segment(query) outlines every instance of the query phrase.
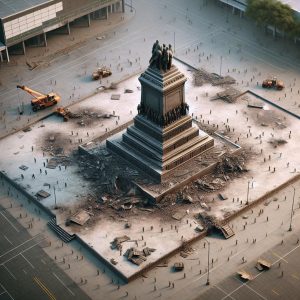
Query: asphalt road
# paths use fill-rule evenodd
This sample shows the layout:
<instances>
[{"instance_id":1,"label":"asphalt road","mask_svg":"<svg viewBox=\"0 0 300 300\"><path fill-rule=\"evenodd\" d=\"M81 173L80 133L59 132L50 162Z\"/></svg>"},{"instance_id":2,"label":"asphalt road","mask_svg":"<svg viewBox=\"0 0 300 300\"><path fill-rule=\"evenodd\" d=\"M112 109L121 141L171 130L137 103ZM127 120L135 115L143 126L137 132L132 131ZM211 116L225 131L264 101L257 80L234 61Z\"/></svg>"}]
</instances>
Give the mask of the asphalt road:
<instances>
[{"instance_id":1,"label":"asphalt road","mask_svg":"<svg viewBox=\"0 0 300 300\"><path fill-rule=\"evenodd\" d=\"M53 260L43 251L42 247L47 242L41 233L32 238L27 231L0 205L0 286L0 300L9 299L31 300L38 299L78 299L82 300L86 299L90 299L65 273L56 266Z\"/></svg>"},{"instance_id":2,"label":"asphalt road","mask_svg":"<svg viewBox=\"0 0 300 300\"><path fill-rule=\"evenodd\" d=\"M300 252L300 245L296 238L292 237L281 243L260 256L272 264L271 269L260 272L255 268L256 260L245 265L241 264L239 270L243 270L253 276L253 280L246 282L239 278L239 275L235 274L228 277L216 285L214 285L197 299L217 300L234 299L252 300L267 299L282 299L295 300L299 299L300 269L300 262L299 258Z\"/></svg>"}]
</instances>

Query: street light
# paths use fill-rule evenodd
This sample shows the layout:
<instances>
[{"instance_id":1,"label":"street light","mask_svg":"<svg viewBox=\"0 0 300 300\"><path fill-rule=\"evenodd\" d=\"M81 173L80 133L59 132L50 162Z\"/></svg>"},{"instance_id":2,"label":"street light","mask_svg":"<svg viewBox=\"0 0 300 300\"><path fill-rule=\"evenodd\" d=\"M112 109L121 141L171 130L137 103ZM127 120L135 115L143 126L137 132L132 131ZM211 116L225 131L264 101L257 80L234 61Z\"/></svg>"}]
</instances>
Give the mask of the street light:
<instances>
[{"instance_id":1,"label":"street light","mask_svg":"<svg viewBox=\"0 0 300 300\"><path fill-rule=\"evenodd\" d=\"M57 209L58 208L57 205L56 197L55 186L53 186L54 191L55 203L54 209Z\"/></svg>"},{"instance_id":2,"label":"street light","mask_svg":"<svg viewBox=\"0 0 300 300\"><path fill-rule=\"evenodd\" d=\"M293 187L294 190L292 204L291 212L290 221L290 226L288 231L292 231L292 224L293 210L294 205L295 193L295 187Z\"/></svg>"},{"instance_id":3,"label":"street light","mask_svg":"<svg viewBox=\"0 0 300 300\"><path fill-rule=\"evenodd\" d=\"M208 244L208 267L207 278L206 285L210 285L209 273L210 269L209 270L210 256L210 243L205 237L204 239Z\"/></svg>"},{"instance_id":4,"label":"street light","mask_svg":"<svg viewBox=\"0 0 300 300\"><path fill-rule=\"evenodd\" d=\"M221 55L220 64L220 76L221 78L222 67L222 63L223 57Z\"/></svg>"},{"instance_id":5,"label":"street light","mask_svg":"<svg viewBox=\"0 0 300 300\"><path fill-rule=\"evenodd\" d=\"M174 48L174 54L175 52L175 48L176 34L174 30L174 46L173 44Z\"/></svg>"},{"instance_id":6,"label":"street light","mask_svg":"<svg viewBox=\"0 0 300 300\"><path fill-rule=\"evenodd\" d=\"M249 203L249 191L250 181L248 181L247 194L246 205L250 204Z\"/></svg>"},{"instance_id":7,"label":"street light","mask_svg":"<svg viewBox=\"0 0 300 300\"><path fill-rule=\"evenodd\" d=\"M132 1L132 0L131 1L131 10L129 11L133 12Z\"/></svg>"}]
</instances>

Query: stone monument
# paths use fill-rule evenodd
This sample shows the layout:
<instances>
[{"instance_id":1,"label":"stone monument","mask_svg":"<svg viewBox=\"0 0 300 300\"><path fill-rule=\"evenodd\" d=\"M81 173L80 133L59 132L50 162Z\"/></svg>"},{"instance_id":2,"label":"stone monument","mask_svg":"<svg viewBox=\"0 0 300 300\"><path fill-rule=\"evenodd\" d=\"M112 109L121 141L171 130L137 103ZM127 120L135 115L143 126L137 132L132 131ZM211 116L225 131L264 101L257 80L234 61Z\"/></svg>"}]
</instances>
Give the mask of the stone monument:
<instances>
[{"instance_id":1,"label":"stone monument","mask_svg":"<svg viewBox=\"0 0 300 300\"><path fill-rule=\"evenodd\" d=\"M165 175L173 171L177 167L214 146L214 139L206 133L202 131L193 123L192 118L189 114L189 107L185 100L185 92L184 90L186 79L185 75L179 71L177 67L172 64L173 52L170 44L167 48L165 45L161 46L157 40L152 49L152 56L149 62L149 66L145 72L140 76L139 80L141 84L141 101L138 107L138 114L134 119L134 125L127 128L121 139L111 139L107 140L107 147L132 163L162 183Z\"/></svg>"}]
</instances>

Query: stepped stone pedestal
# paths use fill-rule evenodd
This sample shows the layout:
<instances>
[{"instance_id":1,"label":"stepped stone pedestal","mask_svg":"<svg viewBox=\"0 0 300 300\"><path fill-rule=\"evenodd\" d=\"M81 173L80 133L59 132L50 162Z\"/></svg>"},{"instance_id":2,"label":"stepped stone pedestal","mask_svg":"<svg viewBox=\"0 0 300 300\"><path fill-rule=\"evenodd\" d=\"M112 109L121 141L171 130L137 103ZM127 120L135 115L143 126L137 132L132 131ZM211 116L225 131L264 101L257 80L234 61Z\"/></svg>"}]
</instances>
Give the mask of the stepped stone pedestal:
<instances>
[{"instance_id":1,"label":"stepped stone pedestal","mask_svg":"<svg viewBox=\"0 0 300 300\"><path fill-rule=\"evenodd\" d=\"M188 106L185 100L185 95L184 86L187 78L173 65L167 71L163 71L155 67L150 67L140 76L139 80L141 84L141 102L138 107L138 114L134 119L134 124L128 128L121 138L113 137L107 140L107 147L115 152L149 174L160 182L162 182L165 175L170 173L177 167L214 146L214 139L206 133L202 131L192 122L192 118L188 113Z\"/></svg>"}]
</instances>

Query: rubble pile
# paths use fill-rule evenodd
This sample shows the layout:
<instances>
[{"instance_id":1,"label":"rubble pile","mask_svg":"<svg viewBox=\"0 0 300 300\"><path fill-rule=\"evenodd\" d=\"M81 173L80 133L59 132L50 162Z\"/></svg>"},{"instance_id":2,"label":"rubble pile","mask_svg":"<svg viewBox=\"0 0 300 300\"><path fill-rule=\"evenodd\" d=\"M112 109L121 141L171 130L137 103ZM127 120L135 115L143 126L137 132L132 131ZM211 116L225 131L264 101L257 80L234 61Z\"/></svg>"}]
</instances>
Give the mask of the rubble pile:
<instances>
[{"instance_id":1,"label":"rubble pile","mask_svg":"<svg viewBox=\"0 0 300 300\"><path fill-rule=\"evenodd\" d=\"M124 236L118 237L115 238L111 243L111 249L113 249L122 250L122 246L121 244L125 242L130 240L130 237L129 237L125 235Z\"/></svg>"},{"instance_id":2,"label":"rubble pile","mask_svg":"<svg viewBox=\"0 0 300 300\"><path fill-rule=\"evenodd\" d=\"M185 258L192 254L194 251L194 249L188 245L189 244L185 241L183 241L182 244L180 254L181 257Z\"/></svg>"},{"instance_id":3,"label":"rubble pile","mask_svg":"<svg viewBox=\"0 0 300 300\"><path fill-rule=\"evenodd\" d=\"M233 84L237 81L232 77L230 76L221 76L215 73L210 73L204 70L205 69L199 69L201 70L197 70L194 74L194 82L195 86L201 86L206 83L210 83L214 86L218 85Z\"/></svg>"},{"instance_id":4,"label":"rubble pile","mask_svg":"<svg viewBox=\"0 0 300 300\"><path fill-rule=\"evenodd\" d=\"M139 266L140 265L145 261L147 260L147 256L150 256L152 252L153 252L157 249L146 247L142 249L144 250L139 250L136 248L133 247L128 249L127 250L124 254L125 258L126 256L128 260L135 264Z\"/></svg>"},{"instance_id":5,"label":"rubble pile","mask_svg":"<svg viewBox=\"0 0 300 300\"><path fill-rule=\"evenodd\" d=\"M220 162L218 162L218 163L215 170L215 174L219 174L236 173L246 172L248 171L245 166L245 160L242 154L238 156L224 156Z\"/></svg>"},{"instance_id":6,"label":"rubble pile","mask_svg":"<svg viewBox=\"0 0 300 300\"><path fill-rule=\"evenodd\" d=\"M231 87L229 89L228 87L225 91L217 93L215 97L210 100L216 100L220 99L225 101L229 103L234 103L237 99L240 96L241 92Z\"/></svg>"},{"instance_id":7,"label":"rubble pile","mask_svg":"<svg viewBox=\"0 0 300 300\"><path fill-rule=\"evenodd\" d=\"M211 215L209 215L205 212L202 212L198 214L198 218L204 226L205 228L209 228L216 227L216 228L220 227L219 221L218 220L215 216Z\"/></svg>"}]
</instances>

